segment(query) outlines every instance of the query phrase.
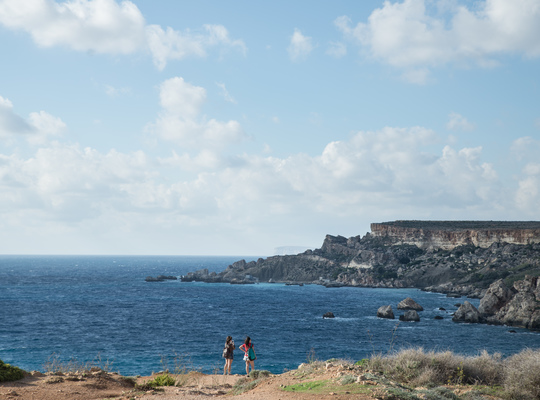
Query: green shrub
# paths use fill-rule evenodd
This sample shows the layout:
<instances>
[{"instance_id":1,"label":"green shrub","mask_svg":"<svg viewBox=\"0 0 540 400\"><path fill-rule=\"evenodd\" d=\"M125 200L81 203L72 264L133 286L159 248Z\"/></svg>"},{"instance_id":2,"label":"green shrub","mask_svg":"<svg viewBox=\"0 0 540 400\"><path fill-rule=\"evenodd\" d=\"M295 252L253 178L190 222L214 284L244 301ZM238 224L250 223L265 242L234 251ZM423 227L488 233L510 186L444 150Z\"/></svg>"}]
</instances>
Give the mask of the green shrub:
<instances>
[{"instance_id":1,"label":"green shrub","mask_svg":"<svg viewBox=\"0 0 540 400\"><path fill-rule=\"evenodd\" d=\"M0 382L4 382L20 380L20 379L24 378L24 371L17 367L7 364L0 360Z\"/></svg>"},{"instance_id":2,"label":"green shrub","mask_svg":"<svg viewBox=\"0 0 540 400\"><path fill-rule=\"evenodd\" d=\"M157 376L153 379L145 383L149 386L153 387L170 386L174 386L176 382L176 381L173 377L168 374L163 374Z\"/></svg>"},{"instance_id":3,"label":"green shrub","mask_svg":"<svg viewBox=\"0 0 540 400\"><path fill-rule=\"evenodd\" d=\"M365 358L363 359L362 359L356 362L355 363L354 365L363 367L367 365L368 365L368 364L370 360Z\"/></svg>"}]
</instances>

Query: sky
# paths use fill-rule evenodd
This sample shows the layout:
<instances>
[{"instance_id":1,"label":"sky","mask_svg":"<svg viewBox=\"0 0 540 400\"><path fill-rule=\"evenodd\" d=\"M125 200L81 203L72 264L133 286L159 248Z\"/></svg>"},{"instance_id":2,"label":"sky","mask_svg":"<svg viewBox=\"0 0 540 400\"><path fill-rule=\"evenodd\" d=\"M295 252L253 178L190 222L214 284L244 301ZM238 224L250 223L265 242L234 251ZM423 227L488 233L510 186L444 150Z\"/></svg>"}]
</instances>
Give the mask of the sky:
<instances>
[{"instance_id":1,"label":"sky","mask_svg":"<svg viewBox=\"0 0 540 400\"><path fill-rule=\"evenodd\" d=\"M370 231L370 223L401 220L540 220L540 0L362 0L311 0L259 2L244 0L128 0L0 0L0 254L266 255L321 246L326 235L362 236Z\"/></svg>"}]
</instances>

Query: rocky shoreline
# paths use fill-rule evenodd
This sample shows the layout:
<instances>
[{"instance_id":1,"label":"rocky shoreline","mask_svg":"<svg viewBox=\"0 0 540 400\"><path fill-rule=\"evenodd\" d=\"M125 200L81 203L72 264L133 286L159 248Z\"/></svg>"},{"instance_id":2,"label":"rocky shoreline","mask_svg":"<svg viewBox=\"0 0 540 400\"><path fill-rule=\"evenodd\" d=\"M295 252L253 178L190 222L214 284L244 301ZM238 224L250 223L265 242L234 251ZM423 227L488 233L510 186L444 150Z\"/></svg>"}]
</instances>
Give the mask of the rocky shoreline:
<instances>
[{"instance_id":1,"label":"rocky shoreline","mask_svg":"<svg viewBox=\"0 0 540 400\"><path fill-rule=\"evenodd\" d=\"M531 330L540 331L540 290L539 277L534 277L528 276L523 280L515 282L510 288L502 279L495 282L489 287L481 301L478 309L466 301L458 310L452 318L455 322L483 323L497 325L502 325L525 328Z\"/></svg>"},{"instance_id":2,"label":"rocky shoreline","mask_svg":"<svg viewBox=\"0 0 540 400\"><path fill-rule=\"evenodd\" d=\"M320 249L310 250L297 255L275 256L248 262L240 260L230 265L222 272L210 272L206 269L197 270L180 277L183 282L195 281L213 283L251 284L260 282L294 284L319 284L330 288L344 286L382 288L418 288L422 290L447 294L450 297L482 298L490 284L499 279L503 279L510 285L528 275L540 275L540 244L530 244L524 245L494 242L487 249L470 245L456 247L451 250L432 249L424 250L414 245L394 244L384 239L368 234L362 238L354 237L347 239L343 237L327 235Z\"/></svg>"},{"instance_id":3,"label":"rocky shoreline","mask_svg":"<svg viewBox=\"0 0 540 400\"><path fill-rule=\"evenodd\" d=\"M540 222L527 222L431 221L397 221L393 223L371 224L377 228L375 233L368 233L363 237L326 236L321 248L307 251L296 255L275 256L248 262L239 260L220 272L210 272L206 269L197 270L180 277L183 282L229 283L233 284L282 283L290 285L317 284L330 288L349 287L394 288L417 288L425 291L441 293L451 297L485 298L494 282L502 282L514 292L520 293L514 286L527 277L540 276ZM483 317L478 320L494 323L514 320L489 315L483 310ZM518 326L529 326L536 330L536 321Z\"/></svg>"}]
</instances>

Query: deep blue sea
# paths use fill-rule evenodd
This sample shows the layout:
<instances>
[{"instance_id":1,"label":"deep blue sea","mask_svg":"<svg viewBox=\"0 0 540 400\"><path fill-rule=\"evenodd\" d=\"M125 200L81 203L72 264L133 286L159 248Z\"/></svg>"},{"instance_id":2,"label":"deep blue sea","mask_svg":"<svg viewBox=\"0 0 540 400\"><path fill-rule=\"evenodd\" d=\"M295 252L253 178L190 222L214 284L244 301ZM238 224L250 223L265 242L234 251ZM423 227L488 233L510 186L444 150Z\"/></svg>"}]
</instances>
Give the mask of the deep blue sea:
<instances>
[{"instance_id":1,"label":"deep blue sea","mask_svg":"<svg viewBox=\"0 0 540 400\"><path fill-rule=\"evenodd\" d=\"M125 375L146 375L163 369L162 360L168 360L166 366L172 367L174 355L183 357L186 364L209 373L223 366L221 352L226 335L232 335L238 348L247 334L251 337L257 353L256 368L278 373L295 368L310 357L322 360L333 358L362 359L375 352L386 352L404 347L421 346L427 350L449 350L473 356L483 349L508 356L526 348L539 348L540 334L518 329L512 334L509 327L452 323L450 314L456 310L455 303L466 301L412 289L326 288L318 285L290 286L279 284L236 285L224 284L184 283L179 281L145 282L145 276L170 275L179 276L201 268L219 272L242 257L134 256L0 256L0 360L28 370L44 370L44 364L53 356L64 362L73 359L83 362L95 360L99 357L112 363L112 370ZM398 316L397 303L409 296L424 307L419 323L408 323L376 318L378 306L390 304ZM232 373L240 373L245 370L240 352L236 350ZM334 312L336 319L323 319L322 315L328 311ZM444 320L434 320L435 315L443 316ZM469 300L478 307L479 300Z\"/></svg>"}]
</instances>

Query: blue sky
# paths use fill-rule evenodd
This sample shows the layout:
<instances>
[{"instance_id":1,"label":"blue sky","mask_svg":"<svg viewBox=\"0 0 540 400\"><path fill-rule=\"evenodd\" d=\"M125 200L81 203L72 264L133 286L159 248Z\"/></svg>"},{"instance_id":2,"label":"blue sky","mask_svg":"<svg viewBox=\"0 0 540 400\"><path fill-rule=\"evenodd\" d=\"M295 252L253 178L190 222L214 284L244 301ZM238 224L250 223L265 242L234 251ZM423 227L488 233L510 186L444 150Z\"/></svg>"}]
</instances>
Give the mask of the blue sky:
<instances>
[{"instance_id":1,"label":"blue sky","mask_svg":"<svg viewBox=\"0 0 540 400\"><path fill-rule=\"evenodd\" d=\"M164 254L271 255L281 246L320 247L326 234L352 236L368 233L370 223L402 219L461 220L539 220L540 203L540 0L490 0L318 1L274 2L228 1L0 0L0 254Z\"/></svg>"}]
</instances>

